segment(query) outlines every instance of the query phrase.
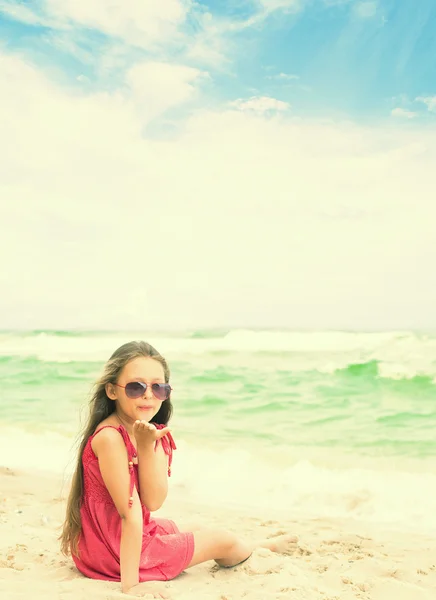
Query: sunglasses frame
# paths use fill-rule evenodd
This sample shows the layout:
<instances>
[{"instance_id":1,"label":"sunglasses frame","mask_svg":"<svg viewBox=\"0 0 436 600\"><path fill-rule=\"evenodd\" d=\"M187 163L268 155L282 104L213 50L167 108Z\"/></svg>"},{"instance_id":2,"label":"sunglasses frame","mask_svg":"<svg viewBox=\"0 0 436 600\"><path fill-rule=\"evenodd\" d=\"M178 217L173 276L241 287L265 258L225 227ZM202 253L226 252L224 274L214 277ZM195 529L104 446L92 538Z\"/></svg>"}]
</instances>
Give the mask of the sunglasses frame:
<instances>
[{"instance_id":1,"label":"sunglasses frame","mask_svg":"<svg viewBox=\"0 0 436 600\"><path fill-rule=\"evenodd\" d=\"M146 392L149 386L155 398L162 402L169 400L171 393L173 389L169 383L158 383L156 382L150 385L150 384L135 380L137 381L130 381L124 386L120 384L116 383L114 385L121 388L125 390L128 385L134 383L141 385L143 389L142 393L134 397L130 397L126 391L126 396L130 399L136 399L142 397ZM169 390L167 398L162 399L158 397L153 389L153 385L169 385Z\"/></svg>"}]
</instances>

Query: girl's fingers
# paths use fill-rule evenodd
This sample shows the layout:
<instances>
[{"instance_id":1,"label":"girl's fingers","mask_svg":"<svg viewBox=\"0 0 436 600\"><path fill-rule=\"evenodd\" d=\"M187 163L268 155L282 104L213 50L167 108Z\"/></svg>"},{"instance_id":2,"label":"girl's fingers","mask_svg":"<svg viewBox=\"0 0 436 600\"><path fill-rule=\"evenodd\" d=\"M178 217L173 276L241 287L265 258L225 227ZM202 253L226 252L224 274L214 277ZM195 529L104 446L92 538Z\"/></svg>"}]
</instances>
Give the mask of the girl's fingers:
<instances>
[{"instance_id":1,"label":"girl's fingers","mask_svg":"<svg viewBox=\"0 0 436 600\"><path fill-rule=\"evenodd\" d=\"M166 427L162 429L157 429L155 425L146 421L141 421L137 420L134 424L134 431L143 432L148 431L152 436L155 440L159 440L165 436L170 432L170 428Z\"/></svg>"}]
</instances>

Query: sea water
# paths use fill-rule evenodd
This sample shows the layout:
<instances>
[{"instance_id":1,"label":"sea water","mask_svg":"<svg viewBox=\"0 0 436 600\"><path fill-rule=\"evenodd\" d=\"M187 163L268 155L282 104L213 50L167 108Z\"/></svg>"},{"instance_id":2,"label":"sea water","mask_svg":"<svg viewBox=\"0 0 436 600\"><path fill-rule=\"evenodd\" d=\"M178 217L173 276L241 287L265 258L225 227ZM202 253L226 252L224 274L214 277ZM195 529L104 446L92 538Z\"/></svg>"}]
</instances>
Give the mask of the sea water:
<instances>
[{"instance_id":1,"label":"sea water","mask_svg":"<svg viewBox=\"0 0 436 600\"><path fill-rule=\"evenodd\" d=\"M175 454L171 486L177 487L187 499L209 504L245 508L265 517L275 512L297 517L331 517L352 518L390 526L436 533L436 335L422 332L305 332L234 330L230 331L154 332L0 332L0 464L11 467L54 472L68 476L73 467L76 435L86 419L91 388L110 355L121 343L140 338L154 345L170 362L174 416L171 423L178 449Z\"/></svg>"}]
</instances>

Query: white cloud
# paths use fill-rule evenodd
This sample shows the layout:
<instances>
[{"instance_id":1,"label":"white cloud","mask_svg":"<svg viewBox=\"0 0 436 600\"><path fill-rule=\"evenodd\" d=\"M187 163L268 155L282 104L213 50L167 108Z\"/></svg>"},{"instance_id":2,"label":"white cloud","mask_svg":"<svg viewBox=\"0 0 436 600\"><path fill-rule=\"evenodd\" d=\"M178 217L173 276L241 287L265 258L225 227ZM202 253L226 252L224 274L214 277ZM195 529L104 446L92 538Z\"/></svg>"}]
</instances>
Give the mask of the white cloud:
<instances>
[{"instance_id":1,"label":"white cloud","mask_svg":"<svg viewBox=\"0 0 436 600\"><path fill-rule=\"evenodd\" d=\"M225 44L220 37L217 36L213 38L209 36L200 36L189 45L185 54L186 58L195 61L195 64L209 66L221 70L226 67L230 61L227 53L227 49L224 48Z\"/></svg>"},{"instance_id":2,"label":"white cloud","mask_svg":"<svg viewBox=\"0 0 436 600\"><path fill-rule=\"evenodd\" d=\"M132 92L134 101L138 104L144 120L148 120L174 106L180 105L193 97L197 89L196 84L209 75L197 69L187 66L156 62L144 62L134 66L127 72L127 81Z\"/></svg>"},{"instance_id":3,"label":"white cloud","mask_svg":"<svg viewBox=\"0 0 436 600\"><path fill-rule=\"evenodd\" d=\"M227 70L234 47L228 33L246 28L247 24L215 19L211 14L199 9L198 5L190 0L161 0L157 3L143 0L96 0L91 3L80 0L45 0L38 10L24 6L16 0L0 0L0 13L6 14L11 18L27 24L43 25L52 29L43 39L56 49L69 53L85 63L93 62L100 72L125 66L127 53L134 48L142 48L161 60L166 60L176 52L178 59L188 61L202 67L206 66ZM83 48L93 44L88 31L93 29L105 33L110 39L102 51L96 53ZM183 30L188 13L196 24L196 32L189 35Z\"/></svg>"},{"instance_id":4,"label":"white cloud","mask_svg":"<svg viewBox=\"0 0 436 600\"><path fill-rule=\"evenodd\" d=\"M236 52L234 45L226 35L231 29L231 23L224 21L218 21L209 13L205 13L200 15L196 15L196 21L198 24L198 30L195 36L191 36L186 44L185 55L188 59L195 61L195 64L211 66L218 68L226 67L229 62L229 55Z\"/></svg>"},{"instance_id":5,"label":"white cloud","mask_svg":"<svg viewBox=\"0 0 436 600\"><path fill-rule=\"evenodd\" d=\"M243 20L229 20L222 23L222 30L225 32L237 32L260 26L270 15L278 11L285 13L296 13L302 10L307 0L258 0L257 4L258 8L252 15Z\"/></svg>"},{"instance_id":6,"label":"white cloud","mask_svg":"<svg viewBox=\"0 0 436 600\"><path fill-rule=\"evenodd\" d=\"M82 64L89 65L93 65L100 64L103 59L90 49L85 50L81 42L83 42L83 37L78 35L76 31L72 30L55 30L45 34L44 38L50 47L50 52L55 53L60 52L74 57L79 60Z\"/></svg>"},{"instance_id":7,"label":"white cloud","mask_svg":"<svg viewBox=\"0 0 436 600\"><path fill-rule=\"evenodd\" d=\"M300 10L304 4L304 0L259 0L259 4L266 10L269 12L281 9Z\"/></svg>"},{"instance_id":8,"label":"white cloud","mask_svg":"<svg viewBox=\"0 0 436 600\"><path fill-rule=\"evenodd\" d=\"M436 152L436 137L432 130L359 127L351 123L317 122L291 118L283 111L276 117L247 109L200 110L182 124L177 137L155 140L142 137L147 119L170 94L182 101L192 98L203 76L177 64L160 79L157 65L130 73L132 88L110 94L77 95L53 85L42 74L19 59L0 55L0 195L2 203L0 255L3 259L0 271L0 327L109 327L134 328L237 324L242 325L306 327L366 327L434 323L435 274L426 266L436 261L433 225L436 211L431 193Z\"/></svg>"},{"instance_id":9,"label":"white cloud","mask_svg":"<svg viewBox=\"0 0 436 600\"><path fill-rule=\"evenodd\" d=\"M154 2L139 0L96 0L90 2L86 0L45 0L45 4L49 13L59 18L59 20L67 19L86 27L94 28L111 36L117 36L134 45L147 47L150 42L162 42L162 37L166 40L176 32L177 28L185 19L187 13L188 3L181 0L161 0Z\"/></svg>"},{"instance_id":10,"label":"white cloud","mask_svg":"<svg viewBox=\"0 0 436 600\"><path fill-rule=\"evenodd\" d=\"M94 0L90 2L83 0L45 0L42 6L44 10L40 13L14 0L0 0L0 11L14 19L29 24L41 24L57 29L63 29L72 25L77 25L87 28L95 29L111 36L119 38L129 44L150 49L150 44L161 46L178 35L178 28L183 24L191 4L190 0L160 0L156 2L140 0Z\"/></svg>"},{"instance_id":11,"label":"white cloud","mask_svg":"<svg viewBox=\"0 0 436 600\"><path fill-rule=\"evenodd\" d=\"M377 1L367 0L369 1L363 1L355 3L355 11L358 16L362 18L371 18L375 16L377 12Z\"/></svg>"},{"instance_id":12,"label":"white cloud","mask_svg":"<svg viewBox=\"0 0 436 600\"><path fill-rule=\"evenodd\" d=\"M263 113L271 111L277 111L282 112L290 109L290 105L286 102L273 98L265 96L258 97L254 96L247 100L239 99L230 104L241 111L251 111L257 113Z\"/></svg>"},{"instance_id":13,"label":"white cloud","mask_svg":"<svg viewBox=\"0 0 436 600\"><path fill-rule=\"evenodd\" d=\"M235 47L231 36L246 29L258 26L274 11L297 11L303 9L305 0L260 0L252 15L243 21L215 17L191 0L160 0L156 2L140 0L94 0L90 3L85 0L43 0L38 9L22 5L18 0L0 0L0 11L20 22L50 27L53 31L45 40L65 52L69 52L84 62L89 62L89 57L76 38L79 31L85 36L89 30L97 30L109 36L112 44L124 44L128 47L144 48L155 56L165 60L176 51L179 60L187 60L201 67L212 67L222 70L228 70ZM184 28L188 14L196 25L196 31L188 36ZM110 49L105 48L97 63L111 63Z\"/></svg>"},{"instance_id":14,"label":"white cloud","mask_svg":"<svg viewBox=\"0 0 436 600\"><path fill-rule=\"evenodd\" d=\"M40 24L40 18L29 8L27 6L6 0L0 0L0 12L6 15L15 20L28 24L35 25Z\"/></svg>"},{"instance_id":15,"label":"white cloud","mask_svg":"<svg viewBox=\"0 0 436 600\"><path fill-rule=\"evenodd\" d=\"M283 81L299 80L301 78L297 75L293 74L289 74L281 72L281 73L274 75L269 76L266 78L271 79L275 79Z\"/></svg>"},{"instance_id":16,"label":"white cloud","mask_svg":"<svg viewBox=\"0 0 436 600\"><path fill-rule=\"evenodd\" d=\"M417 113L400 107L396 107L398 108L394 108L391 112L391 116L401 118L411 119L415 118L417 115Z\"/></svg>"},{"instance_id":17,"label":"white cloud","mask_svg":"<svg viewBox=\"0 0 436 600\"><path fill-rule=\"evenodd\" d=\"M337 6L348 4L354 0L323 0L324 5L325 5L328 7Z\"/></svg>"},{"instance_id":18,"label":"white cloud","mask_svg":"<svg viewBox=\"0 0 436 600\"><path fill-rule=\"evenodd\" d=\"M416 101L423 103L427 106L428 110L432 112L436 112L436 95L434 96L418 97L417 96Z\"/></svg>"},{"instance_id":19,"label":"white cloud","mask_svg":"<svg viewBox=\"0 0 436 600\"><path fill-rule=\"evenodd\" d=\"M20 3L15 0L0 0L0 12L12 19L28 25L40 25L50 27L65 28L65 24L62 24L44 15L40 14L35 10L26 5Z\"/></svg>"}]
</instances>

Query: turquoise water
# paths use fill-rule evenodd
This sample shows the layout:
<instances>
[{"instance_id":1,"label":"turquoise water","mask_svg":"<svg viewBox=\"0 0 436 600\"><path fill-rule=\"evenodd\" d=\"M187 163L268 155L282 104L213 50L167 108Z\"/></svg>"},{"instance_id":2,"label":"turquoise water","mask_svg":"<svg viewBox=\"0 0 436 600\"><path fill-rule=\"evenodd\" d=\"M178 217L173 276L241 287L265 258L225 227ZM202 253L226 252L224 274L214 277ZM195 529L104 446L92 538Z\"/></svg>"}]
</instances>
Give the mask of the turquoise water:
<instances>
[{"instance_id":1,"label":"turquoise water","mask_svg":"<svg viewBox=\"0 0 436 600\"><path fill-rule=\"evenodd\" d=\"M426 472L436 453L436 335L407 332L366 333L259 331L237 331L169 333L53 332L36 331L27 333L7 332L0 334L0 423L4 441L10 435L23 435L23 444L32 445L34 456L42 456L42 446L72 441L86 412L86 404L92 385L110 354L121 344L132 339L144 339L154 345L169 361L172 373L174 414L173 428L179 444L182 479L177 480L196 492L192 466L214 465L211 481L221 486L237 475L235 465L244 470L244 487L253 491L260 472L265 468L265 477L271 477L271 464L276 470L275 479L267 480L277 494L278 485L283 493L279 499L285 507L294 502L300 506L322 506L323 486L334 484L338 497L333 503L335 510L342 510L345 495L367 493L373 496L370 502L373 514L381 514L383 504L373 505L387 472L392 479L392 497L404 492L398 486L412 483L407 477L420 477L411 484L426 495L435 483ZM0 445L0 462L8 463L7 444ZM396 512L411 516L402 505ZM365 469L358 476L355 469Z\"/></svg>"},{"instance_id":2,"label":"turquoise water","mask_svg":"<svg viewBox=\"0 0 436 600\"><path fill-rule=\"evenodd\" d=\"M231 442L236 435L239 440L295 447L335 448L345 453L350 451L372 456L389 455L419 457L436 456L436 354L429 356L435 368L407 373L408 364L396 364L396 371L383 360L383 351L377 357L377 344L369 351L360 350L360 362L350 347L348 363L343 348L321 352L316 349L288 350L281 348L238 348L237 339L224 350L219 346L227 334L193 332L184 336L155 335L157 348L168 356L172 372L173 396L177 424L187 438L213 436L216 442ZM90 387L118 341L113 334L34 333L28 334L5 334L0 338L1 420L9 424L26 423L73 432L76 427L76 416L89 394ZM405 334L392 337L391 346L407 340L424 354L436 350L435 338ZM271 332L272 343L277 333ZM186 355L182 350L186 341Z\"/></svg>"}]
</instances>

